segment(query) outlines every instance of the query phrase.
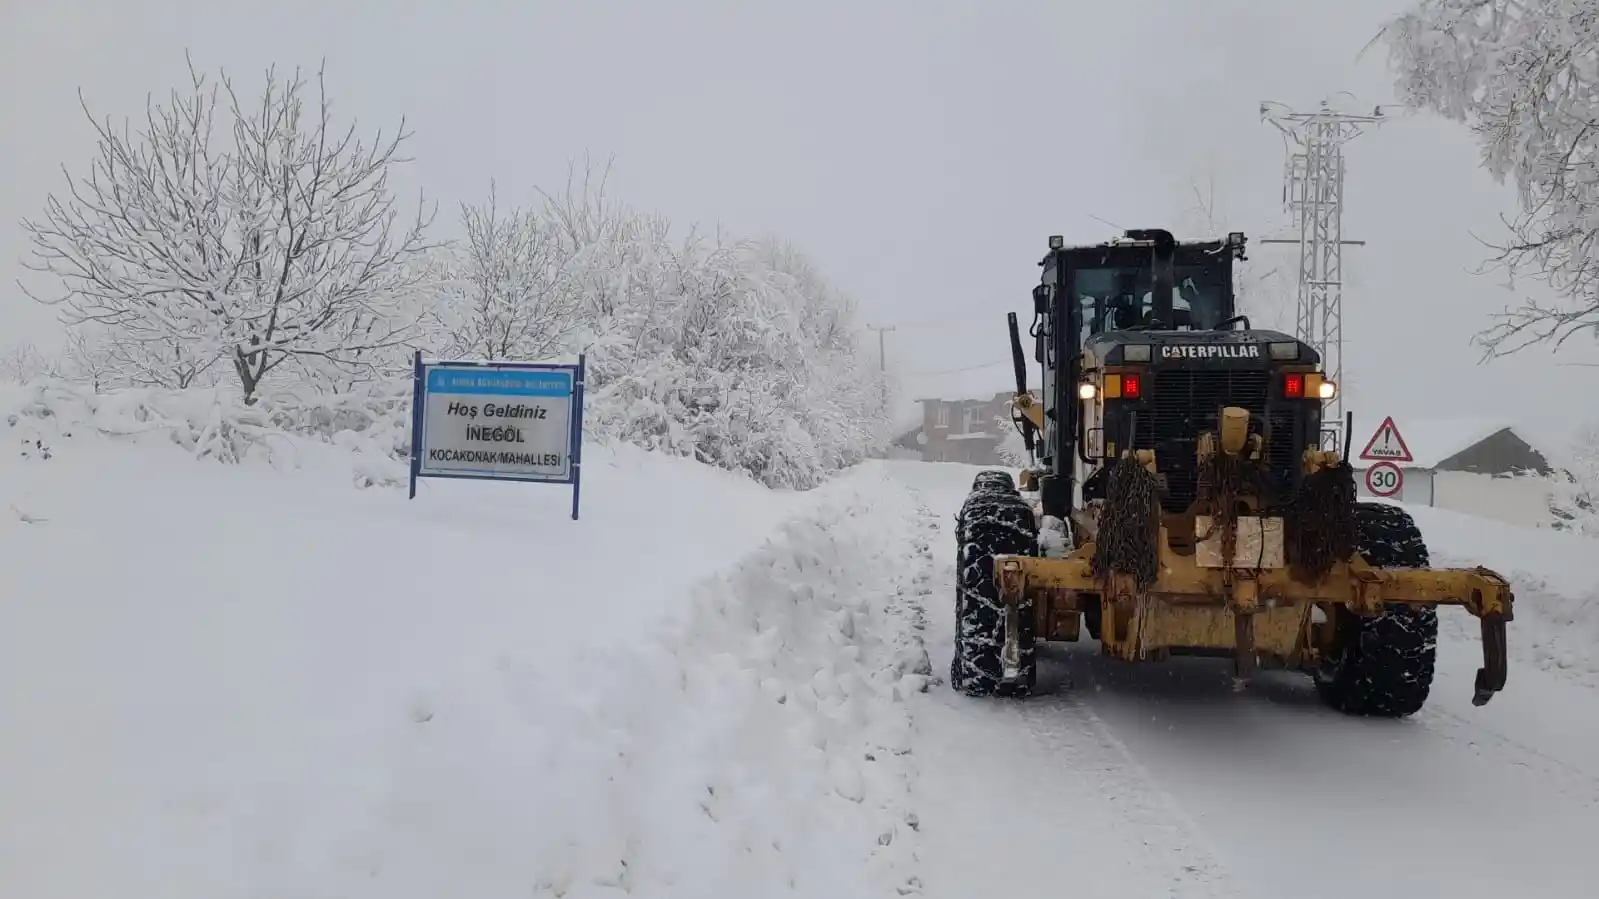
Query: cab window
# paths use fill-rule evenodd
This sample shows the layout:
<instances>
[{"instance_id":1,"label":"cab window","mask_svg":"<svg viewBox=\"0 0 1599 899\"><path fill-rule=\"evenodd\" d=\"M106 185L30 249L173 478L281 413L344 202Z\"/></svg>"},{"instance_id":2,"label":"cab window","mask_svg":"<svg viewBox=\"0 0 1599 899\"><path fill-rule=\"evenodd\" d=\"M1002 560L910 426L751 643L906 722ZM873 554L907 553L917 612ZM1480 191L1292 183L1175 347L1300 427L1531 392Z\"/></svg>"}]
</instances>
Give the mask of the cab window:
<instances>
[{"instance_id":1,"label":"cab window","mask_svg":"<svg viewBox=\"0 0 1599 899\"><path fill-rule=\"evenodd\" d=\"M1074 290L1081 308L1082 338L1106 331L1121 330L1148 323L1153 315L1153 273L1147 266L1078 268L1074 273ZM1225 308L1225 270L1207 265L1174 265L1174 286L1172 302L1176 323L1166 323L1165 327L1179 330L1213 328L1223 320Z\"/></svg>"}]
</instances>

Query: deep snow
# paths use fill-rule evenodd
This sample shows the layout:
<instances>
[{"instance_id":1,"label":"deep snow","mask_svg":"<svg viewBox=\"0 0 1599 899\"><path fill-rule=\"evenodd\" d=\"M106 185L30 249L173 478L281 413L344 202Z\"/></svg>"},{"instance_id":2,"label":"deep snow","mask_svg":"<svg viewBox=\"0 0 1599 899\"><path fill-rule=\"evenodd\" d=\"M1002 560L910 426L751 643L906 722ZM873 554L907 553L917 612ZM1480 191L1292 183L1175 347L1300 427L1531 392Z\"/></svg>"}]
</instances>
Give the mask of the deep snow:
<instances>
[{"instance_id":1,"label":"deep snow","mask_svg":"<svg viewBox=\"0 0 1599 899\"><path fill-rule=\"evenodd\" d=\"M1480 561L1512 574L1520 593L1509 688L1483 710L1468 704L1478 649L1466 615L1448 615L1431 705L1402 723L1345 719L1319 706L1303 677L1271 676L1242 696L1229 691L1226 663L1194 660L1132 669L1098 657L1091 642L1046 651L1039 697L1021 703L958 697L946 687L953 588L951 521L976 468L903 462L868 464L808 494L776 493L706 467L626 448L588 449L583 521L570 522L561 488L428 481L414 503L395 487L355 488L393 477L391 462L353 438L337 446L287 437L238 466L196 459L161 428L130 439L126 407L21 420L0 458L0 717L0 896L54 897L813 896L1420 896L1588 896L1599 870L1588 839L1599 830L1599 700L1594 691L1592 542L1418 510L1439 562Z\"/></svg>"},{"instance_id":2,"label":"deep snow","mask_svg":"<svg viewBox=\"0 0 1599 899\"><path fill-rule=\"evenodd\" d=\"M588 896L628 887L648 895L700 896L755 892L840 897L915 888L906 698L926 686L928 670L915 616L914 573L897 564L921 535L924 513L878 469L865 469L811 494L778 493L705 466L622 447L587 452L583 520L571 522L563 488L429 480L413 503L398 489L354 489L392 460L351 448L285 437L240 466L195 459L188 426L114 399L89 409L72 397L54 396L49 415L0 416L11 439L0 463L0 568L8 577L0 621L0 896Z\"/></svg>"},{"instance_id":3,"label":"deep snow","mask_svg":"<svg viewBox=\"0 0 1599 899\"><path fill-rule=\"evenodd\" d=\"M1511 654L1517 660L1599 688L1599 565L1593 561L1599 540L1565 532L1528 529L1441 509L1407 506L1433 547L1434 565L1485 565L1512 579L1517 595ZM1476 622L1467 616L1455 615L1442 620L1447 633L1465 639L1477 636Z\"/></svg>"}]
</instances>

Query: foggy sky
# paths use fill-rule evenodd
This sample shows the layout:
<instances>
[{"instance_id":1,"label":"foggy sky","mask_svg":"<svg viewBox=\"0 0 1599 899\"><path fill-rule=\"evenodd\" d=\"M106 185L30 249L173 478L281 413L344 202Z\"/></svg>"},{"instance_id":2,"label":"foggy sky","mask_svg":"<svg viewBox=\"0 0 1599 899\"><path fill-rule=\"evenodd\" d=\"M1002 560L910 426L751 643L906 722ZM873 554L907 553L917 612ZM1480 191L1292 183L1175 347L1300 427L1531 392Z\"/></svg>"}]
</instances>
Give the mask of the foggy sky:
<instances>
[{"instance_id":1,"label":"foggy sky","mask_svg":"<svg viewBox=\"0 0 1599 899\"><path fill-rule=\"evenodd\" d=\"M791 239L861 304L871 323L898 326L887 338L888 365L904 378L907 394L1001 391L1009 384L1004 312L1025 310L1048 234L1091 242L1127 227L1173 227L1192 207L1191 179L1215 179L1220 230L1283 234L1281 137L1257 116L1262 98L1306 108L1341 90L1359 110L1393 100L1382 47L1355 58L1401 0L938 2L902 0L824 0L779 4L732 0L428 3L368 0L310 2L7 0L0 15L0 260L12 268L28 249L16 220L39 214L47 192L64 187L60 164L82 172L93 138L75 97L80 86L96 113L140 116L147 91L160 96L185 79L185 48L203 71L222 67L251 87L267 64L314 67L325 57L337 113L388 130L404 115L416 133L399 189L425 188L449 227L458 201L483 198L492 177L505 199L531 201L535 186L559 190L571 159L614 157L613 196L675 220ZM1465 128L1419 116L1394 120L1349 146L1346 237L1370 241L1346 261L1346 394L1368 430L1386 413L1404 417L1500 409L1540 433L1564 430L1573 390L1593 387L1599 369L1557 366L1545 350L1482 366L1470 339L1513 295L1473 270L1489 253L1474 234L1492 238L1514 195L1477 170L1477 152ZM0 296L0 346L58 343L54 313L24 298L6 277ZM1251 268L1293 267L1290 249L1254 248Z\"/></svg>"}]
</instances>

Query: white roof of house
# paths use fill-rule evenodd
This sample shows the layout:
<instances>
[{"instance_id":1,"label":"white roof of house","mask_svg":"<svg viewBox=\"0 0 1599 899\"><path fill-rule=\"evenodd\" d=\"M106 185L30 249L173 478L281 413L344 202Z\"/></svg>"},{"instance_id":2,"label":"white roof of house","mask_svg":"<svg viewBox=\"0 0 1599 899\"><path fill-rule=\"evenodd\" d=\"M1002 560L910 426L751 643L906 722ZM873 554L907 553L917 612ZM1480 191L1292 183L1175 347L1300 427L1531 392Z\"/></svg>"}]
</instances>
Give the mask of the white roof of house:
<instances>
[{"instance_id":1,"label":"white roof of house","mask_svg":"<svg viewBox=\"0 0 1599 899\"><path fill-rule=\"evenodd\" d=\"M1543 451L1511 421L1499 417L1479 416L1437 417L1419 418L1396 415L1393 421L1414 460L1404 465L1417 468L1431 468L1499 432L1508 428L1530 445ZM1357 458L1383 420L1379 418L1362 424L1357 421L1350 459L1358 468L1372 463Z\"/></svg>"}]
</instances>

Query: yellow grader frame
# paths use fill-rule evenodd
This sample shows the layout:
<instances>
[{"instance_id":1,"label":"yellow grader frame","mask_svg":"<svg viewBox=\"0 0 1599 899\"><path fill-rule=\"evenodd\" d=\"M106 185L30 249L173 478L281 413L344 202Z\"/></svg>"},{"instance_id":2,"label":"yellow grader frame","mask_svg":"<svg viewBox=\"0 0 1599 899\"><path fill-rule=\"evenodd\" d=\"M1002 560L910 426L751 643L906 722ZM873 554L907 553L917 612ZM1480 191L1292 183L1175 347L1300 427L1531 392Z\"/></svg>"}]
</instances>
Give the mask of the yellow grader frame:
<instances>
[{"instance_id":1,"label":"yellow grader frame","mask_svg":"<svg viewBox=\"0 0 1599 899\"><path fill-rule=\"evenodd\" d=\"M1232 655L1240 685L1260 667L1316 671L1324 658L1338 650L1340 609L1364 618L1382 614L1388 606L1460 605L1480 620L1485 664L1476 674L1474 705L1483 705L1506 684L1506 623L1513 618L1513 592L1505 579L1489 569L1375 568L1357 552L1316 574L1305 572L1285 559L1284 518L1240 513L1221 523L1192 509L1186 514L1159 514L1156 577L1141 587L1131 575L1115 571L1095 573L1095 522L1090 514L1072 514L1077 546L1065 556L995 555L994 574L1005 619L1000 659L1007 678L1019 668L1022 608L1031 606L1034 641L1078 641L1083 612L1097 611L1102 652L1125 661L1161 660L1172 654ZM1235 406L1222 410L1220 433L1203 435L1198 454L1250 455L1258 438L1247 435L1248 412ZM1336 454L1310 449L1301 459L1306 475L1340 464ZM1042 426L1039 405L1027 394L1016 395L1015 410ZM1154 453L1140 450L1132 459L1155 474ZM1032 473L1024 471L1019 487L1033 490Z\"/></svg>"}]
</instances>

